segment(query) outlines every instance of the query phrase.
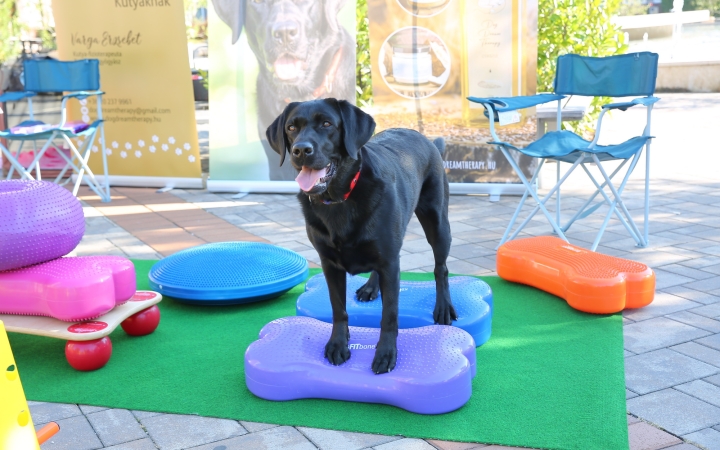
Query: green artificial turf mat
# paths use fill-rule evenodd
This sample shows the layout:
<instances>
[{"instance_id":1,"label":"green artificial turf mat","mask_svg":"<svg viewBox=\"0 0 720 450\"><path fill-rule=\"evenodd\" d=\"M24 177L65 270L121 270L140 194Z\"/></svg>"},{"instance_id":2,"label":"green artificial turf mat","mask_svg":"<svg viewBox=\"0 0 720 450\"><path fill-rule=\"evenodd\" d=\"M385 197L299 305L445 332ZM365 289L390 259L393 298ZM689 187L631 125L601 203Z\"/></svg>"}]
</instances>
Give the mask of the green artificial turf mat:
<instances>
[{"instance_id":1,"label":"green artificial turf mat","mask_svg":"<svg viewBox=\"0 0 720 450\"><path fill-rule=\"evenodd\" d=\"M10 333L10 341L28 400L73 403L139 410L198 415L249 421L411 437L558 449L628 449L625 397L622 324L621 315L591 315L572 310L563 300L530 287L510 283L496 277L481 277L493 289L494 311L491 340L477 350L477 372L470 401L462 409L443 415L421 416L391 406L312 399L276 403L253 396L245 387L243 355L247 346L257 338L260 328L276 318L295 315L295 302L304 284L273 300L247 305L206 307L179 304L168 297L161 302L162 321L155 333L142 337L129 337L119 328L112 333L113 355L106 367L93 372L77 372L65 361L63 340ZM148 289L147 274L155 261L135 261L139 289ZM431 280L433 274L403 273L403 280Z\"/></svg>"}]
</instances>

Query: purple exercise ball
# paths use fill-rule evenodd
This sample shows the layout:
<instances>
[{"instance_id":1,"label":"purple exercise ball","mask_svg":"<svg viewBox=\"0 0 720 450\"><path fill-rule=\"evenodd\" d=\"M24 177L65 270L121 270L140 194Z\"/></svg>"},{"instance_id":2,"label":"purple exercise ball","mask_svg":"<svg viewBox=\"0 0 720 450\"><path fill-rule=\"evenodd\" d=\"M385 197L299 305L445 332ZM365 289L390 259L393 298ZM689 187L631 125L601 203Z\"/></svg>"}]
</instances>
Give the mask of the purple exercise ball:
<instances>
[{"instance_id":1,"label":"purple exercise ball","mask_svg":"<svg viewBox=\"0 0 720 450\"><path fill-rule=\"evenodd\" d=\"M74 250L82 238L85 230L85 223L83 211L80 201L69 191L63 187L53 183L42 181L5 180L0 182L0 271L15 269L48 261L61 257Z\"/></svg>"}]
</instances>

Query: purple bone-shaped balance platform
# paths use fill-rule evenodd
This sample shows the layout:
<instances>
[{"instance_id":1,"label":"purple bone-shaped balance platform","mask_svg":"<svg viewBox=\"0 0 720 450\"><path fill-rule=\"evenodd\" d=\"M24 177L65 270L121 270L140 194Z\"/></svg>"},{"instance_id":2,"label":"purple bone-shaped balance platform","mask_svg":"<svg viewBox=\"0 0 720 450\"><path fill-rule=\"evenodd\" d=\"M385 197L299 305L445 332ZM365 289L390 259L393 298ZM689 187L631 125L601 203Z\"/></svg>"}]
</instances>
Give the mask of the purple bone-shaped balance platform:
<instances>
[{"instance_id":1,"label":"purple bone-shaped balance platform","mask_svg":"<svg viewBox=\"0 0 720 450\"><path fill-rule=\"evenodd\" d=\"M283 401L305 398L319 398L393 405L419 414L442 414L458 409L468 401L472 393L472 381L476 372L475 340L466 332L456 327L436 325L399 330L397 345L398 351L396 367L392 372L379 375L372 372L371 366L379 336L379 329L350 327L350 359L340 366L333 366L324 358L324 350L333 325L306 317L288 317L272 321L261 330L259 339L249 346L245 354L245 371L247 388L255 395L268 400Z\"/></svg>"},{"instance_id":2,"label":"purple bone-shaped balance platform","mask_svg":"<svg viewBox=\"0 0 720 450\"><path fill-rule=\"evenodd\" d=\"M114 256L88 256L86 257L66 257L24 268L0 272L0 313L11 314L48 316L64 321L73 321L84 320L98 317L130 299L136 291L136 277L133 263L126 258Z\"/></svg>"},{"instance_id":3,"label":"purple bone-shaped balance platform","mask_svg":"<svg viewBox=\"0 0 720 450\"><path fill-rule=\"evenodd\" d=\"M449 287L451 299L458 317L451 325L467 331L474 339L477 346L481 346L490 338L493 302L492 290L488 284L477 278L465 276L449 277ZM433 314L436 297L436 281L400 281L398 328L415 328L434 324ZM346 307L350 325L362 327L379 327L382 311L382 301L381 296L372 301L363 302L358 300L355 292L368 281L366 277L347 275ZM322 273L311 277L306 284L306 292L300 295L296 303L296 315L314 318L328 323L332 323L332 311L326 279Z\"/></svg>"}]
</instances>

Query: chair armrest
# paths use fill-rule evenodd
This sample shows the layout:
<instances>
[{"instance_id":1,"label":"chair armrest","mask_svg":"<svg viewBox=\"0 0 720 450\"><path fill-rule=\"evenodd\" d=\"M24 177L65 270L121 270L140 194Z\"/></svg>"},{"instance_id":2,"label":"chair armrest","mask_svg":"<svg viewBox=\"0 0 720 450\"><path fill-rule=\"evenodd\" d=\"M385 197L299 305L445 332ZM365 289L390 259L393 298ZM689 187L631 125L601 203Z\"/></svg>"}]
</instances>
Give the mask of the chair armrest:
<instances>
[{"instance_id":1,"label":"chair armrest","mask_svg":"<svg viewBox=\"0 0 720 450\"><path fill-rule=\"evenodd\" d=\"M89 96L99 95L103 95L105 93L102 91L76 91L78 92L72 92L64 95L62 99L70 98L86 99Z\"/></svg>"},{"instance_id":2,"label":"chair armrest","mask_svg":"<svg viewBox=\"0 0 720 450\"><path fill-rule=\"evenodd\" d=\"M0 95L0 102L13 102L36 96L36 92L24 91L19 92L6 92Z\"/></svg>"},{"instance_id":3,"label":"chair armrest","mask_svg":"<svg viewBox=\"0 0 720 450\"><path fill-rule=\"evenodd\" d=\"M613 103L602 106L603 109L619 109L623 111L627 110L627 109L636 105L641 105L648 106L653 104L660 100L660 98L654 97L644 97L633 99L632 101L626 102Z\"/></svg>"},{"instance_id":4,"label":"chair armrest","mask_svg":"<svg viewBox=\"0 0 720 450\"><path fill-rule=\"evenodd\" d=\"M502 112L518 110L565 98L565 95L547 94L537 94L539 95L528 96L506 97L483 98L473 97L468 97L467 99L473 102L491 106L495 112Z\"/></svg>"}]
</instances>

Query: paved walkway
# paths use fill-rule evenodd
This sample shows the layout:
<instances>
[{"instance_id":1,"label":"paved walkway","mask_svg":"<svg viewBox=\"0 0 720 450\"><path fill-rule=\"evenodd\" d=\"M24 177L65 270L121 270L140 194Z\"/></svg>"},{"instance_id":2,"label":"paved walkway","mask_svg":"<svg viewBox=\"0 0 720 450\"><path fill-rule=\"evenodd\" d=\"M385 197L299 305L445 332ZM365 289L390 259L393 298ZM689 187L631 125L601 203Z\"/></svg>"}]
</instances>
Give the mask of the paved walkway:
<instances>
[{"instance_id":1,"label":"paved walkway","mask_svg":"<svg viewBox=\"0 0 720 450\"><path fill-rule=\"evenodd\" d=\"M713 141L712 128L699 129L689 142L657 139L653 147L660 177L652 177L651 245L645 249L636 248L619 223L612 220L598 251L644 262L657 271L657 297L649 307L624 313L627 404L631 450L720 448L720 250L720 178L713 173L717 166L702 145ZM316 264L319 258L307 239L297 200L291 195L250 195L238 200L208 192L175 190L161 195L149 189L113 189L113 203L103 204L87 192L81 196L86 206L87 232L76 254L118 254L136 258L158 258L204 242L247 239L262 240L297 251ZM33 402L30 409L36 425L56 420L64 430L42 449L198 449L219 450L242 449L422 449L463 450L472 448L499 449L503 447L433 441L244 422L201 417ZM491 275L495 271L494 249L519 199L508 196L493 204L484 196L453 196L449 205L453 242L448 265L452 273ZM713 114L720 117L720 96L678 96L671 97L664 115L658 108L657 123L688 126ZM402 271L432 271L432 255L419 223L411 221L401 255ZM598 213L573 227L568 235L573 244L589 247L603 215ZM642 205L640 181L632 181L626 191L628 208L639 218ZM563 205L569 210L583 201L584 190L579 182L567 191ZM549 234L549 226L538 217L526 230L531 235ZM694 113L676 114L683 102L697 106ZM657 136L674 133L675 128L659 127ZM634 121L632 109L621 120ZM702 178L691 174L696 166Z\"/></svg>"}]
</instances>

